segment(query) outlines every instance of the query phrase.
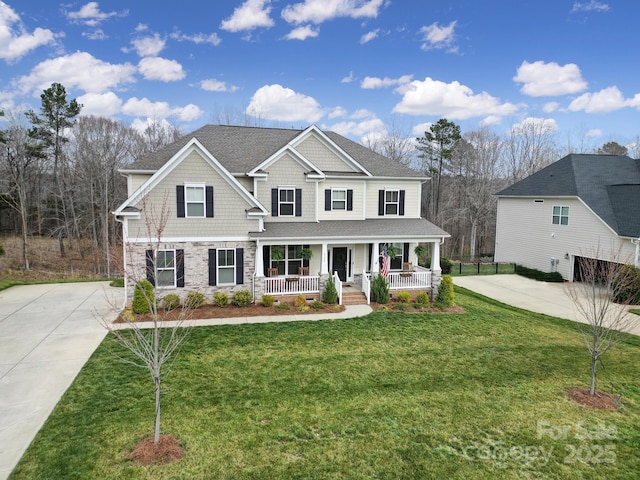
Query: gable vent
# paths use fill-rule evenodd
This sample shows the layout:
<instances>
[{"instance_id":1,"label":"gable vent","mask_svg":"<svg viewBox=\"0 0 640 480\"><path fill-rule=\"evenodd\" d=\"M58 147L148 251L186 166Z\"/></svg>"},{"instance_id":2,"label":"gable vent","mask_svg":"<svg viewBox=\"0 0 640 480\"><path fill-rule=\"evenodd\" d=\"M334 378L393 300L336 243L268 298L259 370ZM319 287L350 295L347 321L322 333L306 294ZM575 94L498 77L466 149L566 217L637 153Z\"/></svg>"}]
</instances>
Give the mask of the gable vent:
<instances>
[{"instance_id":1,"label":"gable vent","mask_svg":"<svg viewBox=\"0 0 640 480\"><path fill-rule=\"evenodd\" d=\"M534 199L534 203L544 203L544 200L542 199Z\"/></svg>"}]
</instances>

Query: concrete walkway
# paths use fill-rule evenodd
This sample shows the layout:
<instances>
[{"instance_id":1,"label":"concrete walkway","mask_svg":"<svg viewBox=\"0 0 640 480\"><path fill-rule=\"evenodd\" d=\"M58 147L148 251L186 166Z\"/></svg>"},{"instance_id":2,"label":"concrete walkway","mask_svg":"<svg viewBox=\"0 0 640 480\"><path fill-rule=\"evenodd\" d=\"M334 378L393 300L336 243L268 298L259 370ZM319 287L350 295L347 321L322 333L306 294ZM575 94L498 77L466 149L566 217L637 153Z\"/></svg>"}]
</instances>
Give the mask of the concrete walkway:
<instances>
[{"instance_id":1,"label":"concrete walkway","mask_svg":"<svg viewBox=\"0 0 640 480\"><path fill-rule=\"evenodd\" d=\"M574 305L566 292L566 284L541 282L514 274L512 275L501 275L467 276L453 277L454 284L468 289L507 304L531 311L584 323L584 319L578 315ZM636 335L640 335L640 316L630 315L634 320L634 324L630 332ZM621 309L628 308L620 305L613 305L612 308Z\"/></svg>"}]
</instances>

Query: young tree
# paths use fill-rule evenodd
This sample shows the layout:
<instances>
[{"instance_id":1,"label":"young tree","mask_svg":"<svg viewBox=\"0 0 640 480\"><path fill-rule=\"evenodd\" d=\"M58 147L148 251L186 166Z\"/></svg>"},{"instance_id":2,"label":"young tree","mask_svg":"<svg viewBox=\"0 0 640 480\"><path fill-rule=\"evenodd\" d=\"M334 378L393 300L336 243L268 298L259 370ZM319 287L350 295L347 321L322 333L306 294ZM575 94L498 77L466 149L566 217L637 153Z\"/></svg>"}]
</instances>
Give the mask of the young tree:
<instances>
[{"instance_id":1,"label":"young tree","mask_svg":"<svg viewBox=\"0 0 640 480\"><path fill-rule=\"evenodd\" d=\"M619 297L621 292L627 289L633 280L624 264L616 262L620 257L619 252L614 252L611 256L612 261L601 261L600 248L595 248L589 257L580 257L578 263L580 280L566 284L566 292L572 301L578 314L585 323L577 322L577 327L590 354L591 377L589 393L593 396L596 391L596 382L597 362L602 356L623 340L635 323L637 317L629 313L626 308L614 303L614 299Z\"/></svg>"},{"instance_id":2,"label":"young tree","mask_svg":"<svg viewBox=\"0 0 640 480\"><path fill-rule=\"evenodd\" d=\"M522 122L512 126L505 144L505 152L507 160L508 174L512 184L536 172L556 160L558 155L558 149L555 141L554 134L556 128L555 124L545 119L537 118L527 118Z\"/></svg>"},{"instance_id":3,"label":"young tree","mask_svg":"<svg viewBox=\"0 0 640 480\"><path fill-rule=\"evenodd\" d=\"M51 88L45 89L41 97L42 103L40 115L31 110L25 114L33 126L30 135L43 143L44 147L50 151L50 155L53 159L53 173L55 206L55 217L61 256L65 256L63 239L65 229L68 238L70 235L65 200L65 189L62 181L64 154L63 145L67 142L66 131L74 125L75 119L79 114L82 107L74 98L68 102L65 87L59 83L52 83Z\"/></svg>"}]
</instances>

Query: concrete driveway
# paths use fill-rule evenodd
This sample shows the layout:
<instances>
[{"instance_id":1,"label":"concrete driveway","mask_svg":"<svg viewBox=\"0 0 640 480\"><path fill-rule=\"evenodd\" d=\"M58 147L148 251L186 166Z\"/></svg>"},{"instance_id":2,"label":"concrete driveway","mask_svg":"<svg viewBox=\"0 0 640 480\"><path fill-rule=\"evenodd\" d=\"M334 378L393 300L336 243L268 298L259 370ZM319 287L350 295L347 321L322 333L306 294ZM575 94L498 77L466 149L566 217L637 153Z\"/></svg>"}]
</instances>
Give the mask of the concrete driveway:
<instances>
[{"instance_id":1,"label":"concrete driveway","mask_svg":"<svg viewBox=\"0 0 640 480\"><path fill-rule=\"evenodd\" d=\"M468 289L507 304L535 312L580 322L584 322L583 318L578 315L573 303L566 293L565 284L541 282L517 275L487 275L483 276L462 276L453 278L454 284ZM634 325L630 332L636 335L640 335L640 317L633 315ZM627 307L613 304L612 308L623 309Z\"/></svg>"},{"instance_id":2,"label":"concrete driveway","mask_svg":"<svg viewBox=\"0 0 640 480\"><path fill-rule=\"evenodd\" d=\"M110 287L108 282L92 282L20 286L16 286L0 292L0 480L6 479L63 394L70 385L82 367L106 335L106 331L96 319L96 315L102 315L110 319L115 318L116 312L111 305L122 306L123 289Z\"/></svg>"}]
</instances>

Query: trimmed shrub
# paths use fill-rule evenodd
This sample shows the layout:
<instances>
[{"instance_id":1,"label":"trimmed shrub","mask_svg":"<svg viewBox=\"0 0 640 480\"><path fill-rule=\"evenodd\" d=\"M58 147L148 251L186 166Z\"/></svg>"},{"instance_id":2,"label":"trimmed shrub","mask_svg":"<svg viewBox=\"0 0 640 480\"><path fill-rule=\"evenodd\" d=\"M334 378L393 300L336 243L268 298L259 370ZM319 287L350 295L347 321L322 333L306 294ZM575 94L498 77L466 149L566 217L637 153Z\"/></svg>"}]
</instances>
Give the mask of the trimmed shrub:
<instances>
[{"instance_id":1,"label":"trimmed shrub","mask_svg":"<svg viewBox=\"0 0 640 480\"><path fill-rule=\"evenodd\" d=\"M154 289L153 285L147 280L142 280L135 285L134 290L132 304L132 311L136 314L140 314L149 313L151 310L151 306L155 304Z\"/></svg>"},{"instance_id":2,"label":"trimmed shrub","mask_svg":"<svg viewBox=\"0 0 640 480\"><path fill-rule=\"evenodd\" d=\"M275 298L274 296L269 294L264 294L266 295L262 295L261 300L262 305L265 307L269 307L273 306L275 302Z\"/></svg>"},{"instance_id":3,"label":"trimmed shrub","mask_svg":"<svg viewBox=\"0 0 640 480\"><path fill-rule=\"evenodd\" d=\"M180 305L180 297L176 294L168 294L163 297L162 301L162 305L165 310L170 311L175 309L179 307Z\"/></svg>"},{"instance_id":4,"label":"trimmed shrub","mask_svg":"<svg viewBox=\"0 0 640 480\"><path fill-rule=\"evenodd\" d=\"M290 304L286 303L282 303L276 306L276 311L286 311L290 310L291 307Z\"/></svg>"},{"instance_id":5,"label":"trimmed shrub","mask_svg":"<svg viewBox=\"0 0 640 480\"><path fill-rule=\"evenodd\" d=\"M397 302L407 304L411 302L411 294L407 291L401 291L397 293L395 299L396 297Z\"/></svg>"},{"instance_id":6,"label":"trimmed shrub","mask_svg":"<svg viewBox=\"0 0 640 480\"><path fill-rule=\"evenodd\" d=\"M252 301L252 295L250 291L245 289L246 290L242 290L234 292L232 303L237 307L245 307L251 305Z\"/></svg>"},{"instance_id":7,"label":"trimmed shrub","mask_svg":"<svg viewBox=\"0 0 640 480\"><path fill-rule=\"evenodd\" d=\"M435 301L436 306L443 308L449 307L454 305L454 291L452 279L450 275L443 275L442 278Z\"/></svg>"},{"instance_id":8,"label":"trimmed shrub","mask_svg":"<svg viewBox=\"0 0 640 480\"><path fill-rule=\"evenodd\" d=\"M408 304L404 303L397 303L393 305L392 308L395 311L406 311L408 307Z\"/></svg>"},{"instance_id":9,"label":"trimmed shrub","mask_svg":"<svg viewBox=\"0 0 640 480\"><path fill-rule=\"evenodd\" d=\"M321 301L317 300L313 302L312 302L310 306L315 310L320 310L325 308L325 304Z\"/></svg>"},{"instance_id":10,"label":"trimmed shrub","mask_svg":"<svg viewBox=\"0 0 640 480\"><path fill-rule=\"evenodd\" d=\"M124 287L124 278L116 278L112 280L109 285L112 287Z\"/></svg>"},{"instance_id":11,"label":"trimmed shrub","mask_svg":"<svg viewBox=\"0 0 640 480\"><path fill-rule=\"evenodd\" d=\"M421 292L417 294L416 299L416 303L422 306L427 305L428 305L430 301L428 293L424 292Z\"/></svg>"},{"instance_id":12,"label":"trimmed shrub","mask_svg":"<svg viewBox=\"0 0 640 480\"><path fill-rule=\"evenodd\" d=\"M383 275L379 274L373 278L373 280L371 283L371 300L377 303L381 304L385 304L389 302L390 296L389 287L386 279Z\"/></svg>"},{"instance_id":13,"label":"trimmed shrub","mask_svg":"<svg viewBox=\"0 0 640 480\"><path fill-rule=\"evenodd\" d=\"M520 265L516 265L515 269L515 273L522 276L536 280L540 281L551 282L563 282L564 280L562 276L559 272L543 272L539 270L530 268L524 267Z\"/></svg>"},{"instance_id":14,"label":"trimmed shrub","mask_svg":"<svg viewBox=\"0 0 640 480\"><path fill-rule=\"evenodd\" d=\"M301 294L297 296L295 302L294 300L294 305L299 308L300 307L305 306L307 305L306 298L304 295Z\"/></svg>"},{"instance_id":15,"label":"trimmed shrub","mask_svg":"<svg viewBox=\"0 0 640 480\"><path fill-rule=\"evenodd\" d=\"M205 300L205 296L202 292L192 291L188 293L188 294L184 303L185 307L192 309L196 309L200 307L204 304Z\"/></svg>"},{"instance_id":16,"label":"trimmed shrub","mask_svg":"<svg viewBox=\"0 0 640 480\"><path fill-rule=\"evenodd\" d=\"M338 301L338 296L335 284L332 277L329 277L327 281L322 295L322 299L324 303L329 304L336 304Z\"/></svg>"},{"instance_id":17,"label":"trimmed shrub","mask_svg":"<svg viewBox=\"0 0 640 480\"><path fill-rule=\"evenodd\" d=\"M621 280L626 284L626 288L616 288L617 292L615 298L613 299L616 303L636 305L640 304L640 269L636 268L632 265L624 265L620 274Z\"/></svg>"},{"instance_id":18,"label":"trimmed shrub","mask_svg":"<svg viewBox=\"0 0 640 480\"><path fill-rule=\"evenodd\" d=\"M223 308L228 306L229 302L229 296L227 293L223 292L218 292L213 295L213 297L212 302L215 306Z\"/></svg>"},{"instance_id":19,"label":"trimmed shrub","mask_svg":"<svg viewBox=\"0 0 640 480\"><path fill-rule=\"evenodd\" d=\"M309 310L310 308L309 306L305 304L298 307L298 310L301 312L305 312Z\"/></svg>"}]
</instances>

